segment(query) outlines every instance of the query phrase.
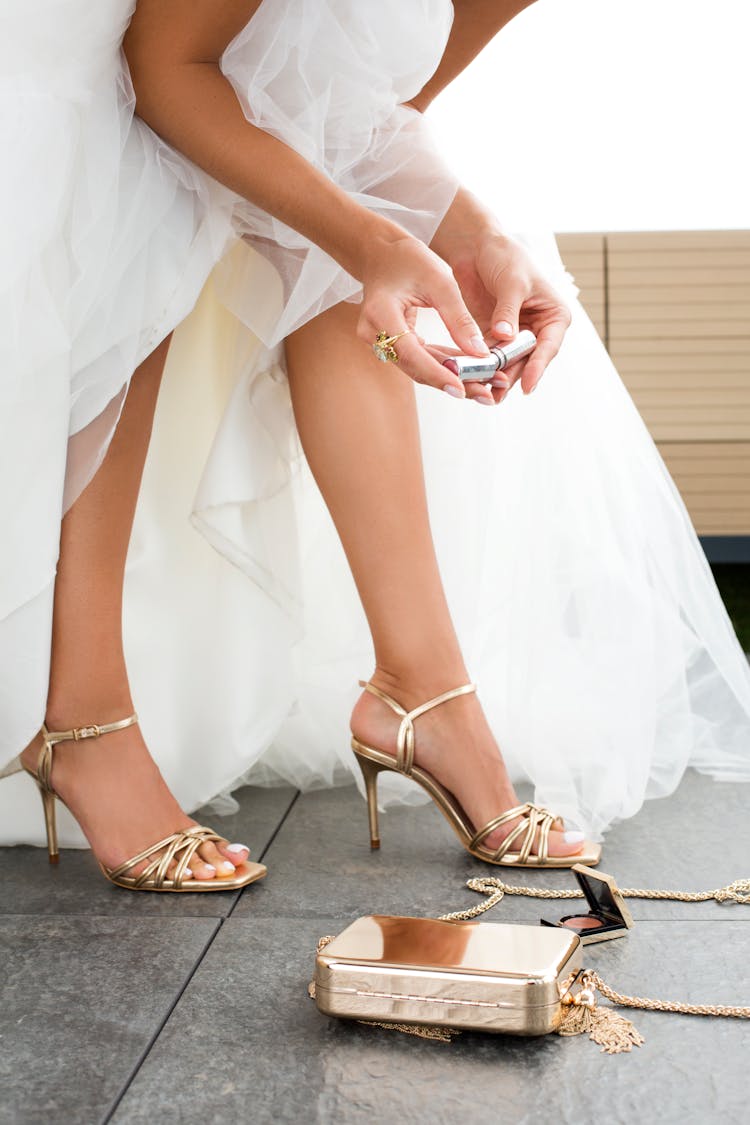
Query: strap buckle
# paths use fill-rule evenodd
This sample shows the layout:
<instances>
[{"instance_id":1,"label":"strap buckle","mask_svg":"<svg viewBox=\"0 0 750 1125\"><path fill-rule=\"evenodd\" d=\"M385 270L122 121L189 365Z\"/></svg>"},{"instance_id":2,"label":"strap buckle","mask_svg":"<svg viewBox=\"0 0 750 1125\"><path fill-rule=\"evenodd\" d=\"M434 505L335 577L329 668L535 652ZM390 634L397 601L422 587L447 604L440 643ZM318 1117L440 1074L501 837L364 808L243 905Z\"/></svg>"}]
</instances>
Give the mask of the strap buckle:
<instances>
[{"instance_id":1,"label":"strap buckle","mask_svg":"<svg viewBox=\"0 0 750 1125\"><path fill-rule=\"evenodd\" d=\"M73 736L75 741L100 737L101 733L101 728L97 725L84 726L86 727L77 728L73 730Z\"/></svg>"}]
</instances>

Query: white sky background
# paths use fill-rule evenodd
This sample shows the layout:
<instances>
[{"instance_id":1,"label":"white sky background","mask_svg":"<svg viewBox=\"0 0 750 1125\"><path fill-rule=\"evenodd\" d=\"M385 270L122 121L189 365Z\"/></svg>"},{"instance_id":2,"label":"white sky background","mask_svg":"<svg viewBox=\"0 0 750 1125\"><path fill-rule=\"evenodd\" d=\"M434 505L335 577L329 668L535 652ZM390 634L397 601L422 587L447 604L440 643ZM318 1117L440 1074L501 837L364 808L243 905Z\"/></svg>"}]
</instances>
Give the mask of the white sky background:
<instances>
[{"instance_id":1,"label":"white sky background","mask_svg":"<svg viewBox=\"0 0 750 1125\"><path fill-rule=\"evenodd\" d=\"M428 113L439 146L457 175L484 200L510 229L559 231L745 228L750 226L750 0L539 0L508 25L459 79L434 104Z\"/></svg>"}]
</instances>

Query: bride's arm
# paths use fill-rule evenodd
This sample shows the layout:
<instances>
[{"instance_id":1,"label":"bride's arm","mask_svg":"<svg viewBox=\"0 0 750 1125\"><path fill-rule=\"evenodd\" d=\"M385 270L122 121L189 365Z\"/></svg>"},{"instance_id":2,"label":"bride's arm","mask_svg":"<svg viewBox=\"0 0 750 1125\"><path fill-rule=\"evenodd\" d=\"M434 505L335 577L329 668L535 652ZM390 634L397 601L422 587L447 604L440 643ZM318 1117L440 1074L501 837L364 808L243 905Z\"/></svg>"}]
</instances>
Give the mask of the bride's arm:
<instances>
[{"instance_id":1,"label":"bride's arm","mask_svg":"<svg viewBox=\"0 0 750 1125\"><path fill-rule=\"evenodd\" d=\"M355 202L346 192L287 145L248 122L232 86L220 70L221 55L260 5L256 0L139 0L123 44L136 95L138 114L161 136L218 180L319 245L364 285L359 331L361 338L371 343L381 328L395 334L412 324L417 306L426 304L437 309L459 349L475 354L487 354L476 324L465 305L452 272L439 257L397 225ZM463 398L464 384L429 354L412 333L399 342L399 366L415 380L445 389L450 384Z\"/></svg>"},{"instance_id":2,"label":"bride's arm","mask_svg":"<svg viewBox=\"0 0 750 1125\"><path fill-rule=\"evenodd\" d=\"M139 0L123 44L136 95L138 115L169 143L226 186L266 210L322 247L355 277L361 275L360 250L363 239L353 231L364 231L369 239L401 238L403 230L363 210L324 175L288 146L247 122L232 86L220 71L219 62L225 49L255 13L261 0L148 0Z\"/></svg>"},{"instance_id":3,"label":"bride's arm","mask_svg":"<svg viewBox=\"0 0 750 1125\"><path fill-rule=\"evenodd\" d=\"M526 394L533 390L550 361L557 354L570 321L570 312L530 259L521 245L506 234L493 214L465 188L460 187L431 243L431 248L450 265L469 308L488 339L502 340L513 337L521 327L533 329L539 342L528 359L513 366L508 374L511 382L521 379ZM449 39L437 70L419 93L406 104L422 112L440 92L455 79L498 32L516 15L535 0L454 0L455 15ZM498 402L508 391L499 386L493 393Z\"/></svg>"},{"instance_id":4,"label":"bride's arm","mask_svg":"<svg viewBox=\"0 0 750 1125\"><path fill-rule=\"evenodd\" d=\"M440 63L436 71L417 96L408 103L422 112L440 92L458 76L501 29L518 13L531 5L536 0L454 0L454 18L449 39Z\"/></svg>"}]
</instances>

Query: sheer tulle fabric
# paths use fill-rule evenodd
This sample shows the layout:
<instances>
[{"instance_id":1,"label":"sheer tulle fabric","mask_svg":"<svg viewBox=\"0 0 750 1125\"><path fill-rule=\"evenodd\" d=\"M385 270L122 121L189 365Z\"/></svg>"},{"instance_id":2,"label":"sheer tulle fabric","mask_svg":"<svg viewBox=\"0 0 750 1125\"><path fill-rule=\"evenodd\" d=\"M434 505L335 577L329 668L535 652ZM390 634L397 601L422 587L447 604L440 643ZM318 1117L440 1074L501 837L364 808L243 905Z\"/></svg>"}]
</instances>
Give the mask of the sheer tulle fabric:
<instances>
[{"instance_id":1,"label":"sheer tulle fabric","mask_svg":"<svg viewBox=\"0 0 750 1125\"><path fill-rule=\"evenodd\" d=\"M126 587L126 644L135 697L154 754L182 804L192 809L246 776L308 787L351 779L347 715L373 659L369 637L341 547L298 447L280 343L288 332L338 300L357 297L357 285L315 246L197 172L132 118L132 99L117 47L132 4L75 5L62 17L50 2L50 39L30 47L34 62L10 87L19 112L9 125L25 143L22 177L7 203L21 214L3 246L2 345L8 350L8 459L1 500L10 549L4 556L0 637L3 721L0 765L29 740L43 718L52 587L69 435L69 498L75 495L104 452L130 371L187 311L232 231L240 236L174 338L131 548ZM670 792L690 763L724 779L750 779L750 676L687 515L661 460L564 273L550 239L532 247L575 308L573 328L538 392L526 400L515 390L499 410L485 412L417 387L432 522L447 589L469 666L515 777L531 778L540 799L596 835L650 797ZM299 1L286 5L264 3L222 61L250 120L299 150L363 202L428 240L449 205L456 186L434 153L419 115L397 104L415 93L434 69L450 26L451 4L436 0L409 5ZM31 786L20 776L0 785L0 839L41 842L41 827ZM63 170L56 193L33 186L52 152ZM413 799L393 777L387 799ZM80 843L80 834L65 818L63 840ZM31 18L18 15L17 39L22 40ZM390 18L400 35L382 36Z\"/></svg>"},{"instance_id":2,"label":"sheer tulle fabric","mask_svg":"<svg viewBox=\"0 0 750 1125\"><path fill-rule=\"evenodd\" d=\"M0 231L0 458L0 506L4 539L0 570L0 763L18 751L38 731L46 700L53 583L58 549L60 518L92 476L105 453L133 370L190 310L214 261L225 249L232 196L173 155L133 114L133 96L119 45L135 4L118 0L58 4L49 0L33 6L4 4L0 16L0 64L3 110L0 119L0 146L9 155L0 178L0 205L5 218Z\"/></svg>"}]
</instances>

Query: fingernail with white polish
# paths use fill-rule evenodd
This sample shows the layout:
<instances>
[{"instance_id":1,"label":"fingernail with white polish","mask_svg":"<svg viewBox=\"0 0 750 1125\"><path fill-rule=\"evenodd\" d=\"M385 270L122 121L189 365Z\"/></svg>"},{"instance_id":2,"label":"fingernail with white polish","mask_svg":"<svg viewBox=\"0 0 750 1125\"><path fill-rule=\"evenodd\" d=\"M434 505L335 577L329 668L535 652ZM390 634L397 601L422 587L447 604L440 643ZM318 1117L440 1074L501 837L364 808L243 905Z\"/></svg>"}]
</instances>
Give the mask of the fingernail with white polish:
<instances>
[{"instance_id":1,"label":"fingernail with white polish","mask_svg":"<svg viewBox=\"0 0 750 1125\"><path fill-rule=\"evenodd\" d=\"M572 830L564 831L564 839L567 844L575 844L583 842L585 837L583 832Z\"/></svg>"},{"instance_id":2,"label":"fingernail with white polish","mask_svg":"<svg viewBox=\"0 0 750 1125\"><path fill-rule=\"evenodd\" d=\"M454 397L459 398L463 398L464 396L459 388L452 384L447 384L442 387L445 392Z\"/></svg>"},{"instance_id":3,"label":"fingernail with white polish","mask_svg":"<svg viewBox=\"0 0 750 1125\"><path fill-rule=\"evenodd\" d=\"M482 396L476 396L474 401L480 404L490 406L494 405L494 400L492 397Z\"/></svg>"},{"instance_id":4,"label":"fingernail with white polish","mask_svg":"<svg viewBox=\"0 0 750 1125\"><path fill-rule=\"evenodd\" d=\"M491 381L491 385L498 389L509 389L510 383L507 379L497 378L493 378Z\"/></svg>"},{"instance_id":5,"label":"fingernail with white polish","mask_svg":"<svg viewBox=\"0 0 750 1125\"><path fill-rule=\"evenodd\" d=\"M495 332L501 335L513 335L513 326L508 322L497 322L494 327Z\"/></svg>"},{"instance_id":6,"label":"fingernail with white polish","mask_svg":"<svg viewBox=\"0 0 750 1125\"><path fill-rule=\"evenodd\" d=\"M484 354L489 354L489 349L485 342L481 336L474 336L471 340L471 344L476 350L480 351Z\"/></svg>"},{"instance_id":7,"label":"fingernail with white polish","mask_svg":"<svg viewBox=\"0 0 750 1125\"><path fill-rule=\"evenodd\" d=\"M234 853L239 853L248 850L245 845L237 844L231 844L226 847L227 851Z\"/></svg>"}]
</instances>

